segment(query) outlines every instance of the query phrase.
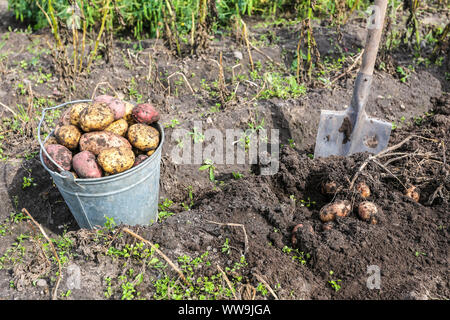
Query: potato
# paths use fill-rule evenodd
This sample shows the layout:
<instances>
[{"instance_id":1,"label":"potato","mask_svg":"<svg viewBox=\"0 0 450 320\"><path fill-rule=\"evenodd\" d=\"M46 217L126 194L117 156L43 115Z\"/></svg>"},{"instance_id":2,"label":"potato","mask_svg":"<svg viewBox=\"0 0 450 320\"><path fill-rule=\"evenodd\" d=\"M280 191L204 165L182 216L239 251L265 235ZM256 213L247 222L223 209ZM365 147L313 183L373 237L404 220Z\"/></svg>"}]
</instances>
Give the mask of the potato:
<instances>
[{"instance_id":1,"label":"potato","mask_svg":"<svg viewBox=\"0 0 450 320\"><path fill-rule=\"evenodd\" d=\"M73 106L65 110L62 114L59 119L58 125L67 125L71 124L70 121L70 113Z\"/></svg>"},{"instance_id":2,"label":"potato","mask_svg":"<svg viewBox=\"0 0 450 320\"><path fill-rule=\"evenodd\" d=\"M135 156L131 148L123 147L118 148L111 148L103 149L98 156L98 162L105 172L112 174L120 173L129 169L132 167L135 161Z\"/></svg>"},{"instance_id":3,"label":"potato","mask_svg":"<svg viewBox=\"0 0 450 320\"><path fill-rule=\"evenodd\" d=\"M139 123L141 123L150 124L159 120L160 116L157 110L149 103L144 103L146 104L139 104L133 108L132 113L133 118Z\"/></svg>"},{"instance_id":4,"label":"potato","mask_svg":"<svg viewBox=\"0 0 450 320\"><path fill-rule=\"evenodd\" d=\"M156 149L159 143L159 131L153 127L149 126L145 124L139 124L135 124L129 127L127 137L128 135L128 139L133 146L139 150L147 152L151 150Z\"/></svg>"},{"instance_id":5,"label":"potato","mask_svg":"<svg viewBox=\"0 0 450 320\"><path fill-rule=\"evenodd\" d=\"M124 136L126 133L128 129L128 124L126 120L122 118L120 119L115 121L108 126L104 131L107 131L112 132L121 136Z\"/></svg>"},{"instance_id":6,"label":"potato","mask_svg":"<svg viewBox=\"0 0 450 320\"><path fill-rule=\"evenodd\" d=\"M135 161L133 165L133 167L134 167L140 164L144 161L149 158L147 155L141 154L137 156L136 155Z\"/></svg>"},{"instance_id":7,"label":"potato","mask_svg":"<svg viewBox=\"0 0 450 320\"><path fill-rule=\"evenodd\" d=\"M98 155L103 149L115 147L126 147L131 150L132 147L129 141L123 137L114 133L106 131L97 131L83 134L80 139L79 144L81 151L91 151L94 155Z\"/></svg>"},{"instance_id":8,"label":"potato","mask_svg":"<svg viewBox=\"0 0 450 320\"><path fill-rule=\"evenodd\" d=\"M128 102L124 102L125 108L125 113L123 119L125 119L128 123L132 123L134 124L135 122L132 115L133 108L135 107L132 103Z\"/></svg>"},{"instance_id":9,"label":"potato","mask_svg":"<svg viewBox=\"0 0 450 320\"><path fill-rule=\"evenodd\" d=\"M114 115L112 111L106 104L100 103L94 103L83 110L80 114L80 118L79 123L81 128L84 132L99 131L104 130L108 126L114 121Z\"/></svg>"},{"instance_id":10,"label":"potato","mask_svg":"<svg viewBox=\"0 0 450 320\"><path fill-rule=\"evenodd\" d=\"M51 135L53 136L48 137L47 141L44 144L45 148L47 145L54 144L58 144L58 142L55 136Z\"/></svg>"},{"instance_id":11,"label":"potato","mask_svg":"<svg viewBox=\"0 0 450 320\"><path fill-rule=\"evenodd\" d=\"M365 182L360 182L356 187L356 189L362 198L368 198L371 194L370 188L369 188Z\"/></svg>"},{"instance_id":12,"label":"potato","mask_svg":"<svg viewBox=\"0 0 450 320\"><path fill-rule=\"evenodd\" d=\"M70 124L74 125L75 126L79 126L80 114L85 108L89 106L89 104L87 103L79 103L73 105L70 111Z\"/></svg>"},{"instance_id":13,"label":"potato","mask_svg":"<svg viewBox=\"0 0 450 320\"><path fill-rule=\"evenodd\" d=\"M66 171L70 171L72 163L72 153L69 149L62 145L58 144L51 144L47 146L46 145L45 149L51 158ZM43 151L43 160L45 164L50 170L60 172L61 170L48 158Z\"/></svg>"},{"instance_id":14,"label":"potato","mask_svg":"<svg viewBox=\"0 0 450 320\"><path fill-rule=\"evenodd\" d=\"M149 151L145 154L150 157L156 150L157 149L154 149Z\"/></svg>"},{"instance_id":15,"label":"potato","mask_svg":"<svg viewBox=\"0 0 450 320\"><path fill-rule=\"evenodd\" d=\"M419 192L418 192L416 187L415 186L411 186L405 191L405 195L410 198L416 202L419 202L420 196Z\"/></svg>"},{"instance_id":16,"label":"potato","mask_svg":"<svg viewBox=\"0 0 450 320\"><path fill-rule=\"evenodd\" d=\"M98 178L102 177L103 173L101 168L98 164L95 156L92 152L88 151L82 151L73 156L72 163L73 168L77 174L81 178Z\"/></svg>"},{"instance_id":17,"label":"potato","mask_svg":"<svg viewBox=\"0 0 450 320\"><path fill-rule=\"evenodd\" d=\"M109 104L114 98L113 96L105 95L102 95L95 97L93 100L94 103L102 103Z\"/></svg>"},{"instance_id":18,"label":"potato","mask_svg":"<svg viewBox=\"0 0 450 320\"><path fill-rule=\"evenodd\" d=\"M322 184L321 190L322 194L327 195L333 195L335 194L337 190L337 186L336 182L332 181L328 181L328 182Z\"/></svg>"},{"instance_id":19,"label":"potato","mask_svg":"<svg viewBox=\"0 0 450 320\"><path fill-rule=\"evenodd\" d=\"M333 203L328 204L326 205L320 210L319 217L322 222L328 222L334 220L336 216L343 217L347 217L351 210L351 205L350 201L346 200L338 200Z\"/></svg>"},{"instance_id":20,"label":"potato","mask_svg":"<svg viewBox=\"0 0 450 320\"><path fill-rule=\"evenodd\" d=\"M112 111L114 115L114 120L118 120L124 117L125 115L126 108L124 103L120 100L118 99L114 99L106 105L108 105L108 106Z\"/></svg>"},{"instance_id":21,"label":"potato","mask_svg":"<svg viewBox=\"0 0 450 320\"><path fill-rule=\"evenodd\" d=\"M60 127L59 127L55 133L55 136L59 144L60 144L68 148L68 149L75 150L78 146L79 141L81 136L81 133L77 127L73 125L64 125Z\"/></svg>"},{"instance_id":22,"label":"potato","mask_svg":"<svg viewBox=\"0 0 450 320\"><path fill-rule=\"evenodd\" d=\"M376 224L376 220L375 216L377 215L378 211L377 206L372 202L368 201L364 201L359 204L358 209L358 214L361 219L365 221L369 221L373 224Z\"/></svg>"}]
</instances>

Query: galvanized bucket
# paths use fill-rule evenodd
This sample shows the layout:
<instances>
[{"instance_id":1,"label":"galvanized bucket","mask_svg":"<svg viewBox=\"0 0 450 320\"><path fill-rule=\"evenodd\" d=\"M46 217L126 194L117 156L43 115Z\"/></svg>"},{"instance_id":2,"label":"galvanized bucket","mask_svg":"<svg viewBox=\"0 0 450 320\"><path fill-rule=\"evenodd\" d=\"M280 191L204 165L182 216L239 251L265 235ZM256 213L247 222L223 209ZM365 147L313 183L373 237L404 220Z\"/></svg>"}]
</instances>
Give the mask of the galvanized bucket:
<instances>
[{"instance_id":1,"label":"galvanized bucket","mask_svg":"<svg viewBox=\"0 0 450 320\"><path fill-rule=\"evenodd\" d=\"M44 109L38 127L38 138L40 145L40 159L43 166L49 173L68 206L72 214L80 227L90 229L104 225L108 218L113 218L117 224L140 225L147 225L157 221L161 152L164 140L163 128L157 123L156 127L160 133L160 142L155 152L147 159L137 166L121 173L101 178L75 179L71 172L65 171L51 158L43 146L50 135L42 143L41 138L41 126L45 118L45 113L49 110L61 108L71 104L92 101L90 100L78 100L69 102L53 107ZM62 170L60 173L50 170L43 161L43 151L53 164Z\"/></svg>"}]
</instances>

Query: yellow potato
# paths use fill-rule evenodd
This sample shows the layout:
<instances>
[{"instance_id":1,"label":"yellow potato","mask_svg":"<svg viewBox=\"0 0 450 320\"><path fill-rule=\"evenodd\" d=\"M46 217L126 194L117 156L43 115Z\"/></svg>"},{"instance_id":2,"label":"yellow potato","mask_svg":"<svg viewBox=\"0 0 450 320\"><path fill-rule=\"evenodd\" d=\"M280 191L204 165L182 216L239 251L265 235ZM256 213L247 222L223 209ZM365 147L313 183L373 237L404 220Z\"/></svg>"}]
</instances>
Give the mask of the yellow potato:
<instances>
[{"instance_id":1,"label":"yellow potato","mask_svg":"<svg viewBox=\"0 0 450 320\"><path fill-rule=\"evenodd\" d=\"M133 152L130 148L124 147L118 148L109 148L102 150L98 156L97 161L98 163L106 173L113 174L119 173L127 170L131 168L135 161L135 156Z\"/></svg>"},{"instance_id":2,"label":"yellow potato","mask_svg":"<svg viewBox=\"0 0 450 320\"><path fill-rule=\"evenodd\" d=\"M70 123L75 126L79 126L80 115L83 110L90 105L87 103L79 103L74 105L73 105L70 111Z\"/></svg>"},{"instance_id":3,"label":"yellow potato","mask_svg":"<svg viewBox=\"0 0 450 320\"><path fill-rule=\"evenodd\" d=\"M147 152L147 156L149 156L149 157L154 153L156 149L152 149L154 150L151 150Z\"/></svg>"},{"instance_id":4,"label":"yellow potato","mask_svg":"<svg viewBox=\"0 0 450 320\"><path fill-rule=\"evenodd\" d=\"M55 133L56 141L57 139L58 143L72 150L76 149L78 147L79 141L81 137L81 133L77 127L73 125L64 125L59 127Z\"/></svg>"},{"instance_id":5,"label":"yellow potato","mask_svg":"<svg viewBox=\"0 0 450 320\"><path fill-rule=\"evenodd\" d=\"M55 136L50 136L47 140L44 145L45 147L51 144L58 144L58 142Z\"/></svg>"},{"instance_id":6,"label":"yellow potato","mask_svg":"<svg viewBox=\"0 0 450 320\"><path fill-rule=\"evenodd\" d=\"M125 135L128 129L128 124L126 120L122 118L110 124L104 131L107 131L123 136Z\"/></svg>"},{"instance_id":7,"label":"yellow potato","mask_svg":"<svg viewBox=\"0 0 450 320\"><path fill-rule=\"evenodd\" d=\"M128 139L131 144L136 148L142 151L147 152L153 150L157 148L159 143L159 131L155 128L148 125L139 123L140 124L135 124L129 127L128 132Z\"/></svg>"},{"instance_id":8,"label":"yellow potato","mask_svg":"<svg viewBox=\"0 0 450 320\"><path fill-rule=\"evenodd\" d=\"M95 103L90 105L80 112L80 117L79 122L81 129L85 132L98 131L102 131L111 124L114 120L114 114L112 110L105 104L101 103Z\"/></svg>"},{"instance_id":9,"label":"yellow potato","mask_svg":"<svg viewBox=\"0 0 450 320\"><path fill-rule=\"evenodd\" d=\"M132 103L128 102L124 102L125 106L125 114L123 118L124 119L129 123L133 123L134 121L134 120L132 116L132 111L134 107L134 105Z\"/></svg>"}]
</instances>

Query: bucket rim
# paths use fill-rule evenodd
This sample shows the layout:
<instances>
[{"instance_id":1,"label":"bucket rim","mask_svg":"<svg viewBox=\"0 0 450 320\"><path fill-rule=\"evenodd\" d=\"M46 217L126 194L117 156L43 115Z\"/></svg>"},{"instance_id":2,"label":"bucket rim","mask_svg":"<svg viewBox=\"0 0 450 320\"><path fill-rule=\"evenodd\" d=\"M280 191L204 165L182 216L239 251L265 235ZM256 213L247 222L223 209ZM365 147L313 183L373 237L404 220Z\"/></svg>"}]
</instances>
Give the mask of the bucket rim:
<instances>
[{"instance_id":1,"label":"bucket rim","mask_svg":"<svg viewBox=\"0 0 450 320\"><path fill-rule=\"evenodd\" d=\"M154 153L138 165L127 170L123 172L108 176L104 177L96 178L73 178L72 172L66 171L62 171L68 173L67 175L51 170L47 167L43 160L43 146L50 136L54 131L54 129L45 139L41 146L40 151L40 159L41 163L46 171L48 171L51 175L55 175L63 179L67 179L69 176L74 181L78 183L94 184L117 180L129 175L135 172L139 171L154 160L158 155L161 151L164 141L165 137L163 127L160 123L156 122L152 123L160 133L160 140L157 148L156 148ZM69 102L59 106L53 107L50 109L55 109L72 103L73 102ZM87 102L93 100L83 100ZM40 122L39 128L41 124Z\"/></svg>"}]
</instances>

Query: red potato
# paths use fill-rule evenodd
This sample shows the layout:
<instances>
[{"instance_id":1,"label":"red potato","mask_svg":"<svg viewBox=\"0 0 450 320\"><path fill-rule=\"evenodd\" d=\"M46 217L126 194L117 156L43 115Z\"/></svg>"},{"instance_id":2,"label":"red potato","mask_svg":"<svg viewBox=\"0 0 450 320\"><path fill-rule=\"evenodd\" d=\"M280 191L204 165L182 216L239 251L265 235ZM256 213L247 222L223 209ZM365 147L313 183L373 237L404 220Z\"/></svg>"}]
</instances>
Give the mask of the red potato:
<instances>
[{"instance_id":1,"label":"red potato","mask_svg":"<svg viewBox=\"0 0 450 320\"><path fill-rule=\"evenodd\" d=\"M126 108L125 103L120 100L108 95L101 95L96 97L95 97L93 101L95 102L104 103L113 111L114 116L114 120L117 120L124 117L125 116Z\"/></svg>"},{"instance_id":2,"label":"red potato","mask_svg":"<svg viewBox=\"0 0 450 320\"><path fill-rule=\"evenodd\" d=\"M95 156L92 152L88 151L83 151L78 153L73 157L72 162L73 168L77 174L81 178L98 178L102 177L103 173L101 168L98 164Z\"/></svg>"},{"instance_id":3,"label":"red potato","mask_svg":"<svg viewBox=\"0 0 450 320\"><path fill-rule=\"evenodd\" d=\"M101 95L96 97L93 99L93 102L96 102L108 104L115 98L113 96L105 95Z\"/></svg>"},{"instance_id":4,"label":"red potato","mask_svg":"<svg viewBox=\"0 0 450 320\"><path fill-rule=\"evenodd\" d=\"M51 158L62 167L65 171L70 171L72 164L72 152L67 148L62 145L58 144L50 144L45 147L45 149ZM43 151L43 159L45 164L49 169L53 171L59 172L61 171L46 155Z\"/></svg>"},{"instance_id":5,"label":"red potato","mask_svg":"<svg viewBox=\"0 0 450 320\"><path fill-rule=\"evenodd\" d=\"M134 161L133 167L134 167L140 164L148 158L150 158L147 155L142 154L138 155L135 159L135 163Z\"/></svg>"},{"instance_id":6,"label":"red potato","mask_svg":"<svg viewBox=\"0 0 450 320\"><path fill-rule=\"evenodd\" d=\"M133 108L132 115L135 120L139 123L141 123L150 124L159 120L160 116L157 110L149 103L144 103L146 104L139 104Z\"/></svg>"},{"instance_id":7,"label":"red potato","mask_svg":"<svg viewBox=\"0 0 450 320\"><path fill-rule=\"evenodd\" d=\"M81 151L90 151L96 156L104 149L115 147L126 147L132 149L130 142L125 138L121 136L111 132L107 131L96 131L83 134L80 139L79 144Z\"/></svg>"},{"instance_id":8,"label":"red potato","mask_svg":"<svg viewBox=\"0 0 450 320\"><path fill-rule=\"evenodd\" d=\"M118 99L114 99L107 103L107 104L113 112L114 116L114 120L118 120L124 117L125 116L126 108L125 104L121 101Z\"/></svg>"}]
</instances>

